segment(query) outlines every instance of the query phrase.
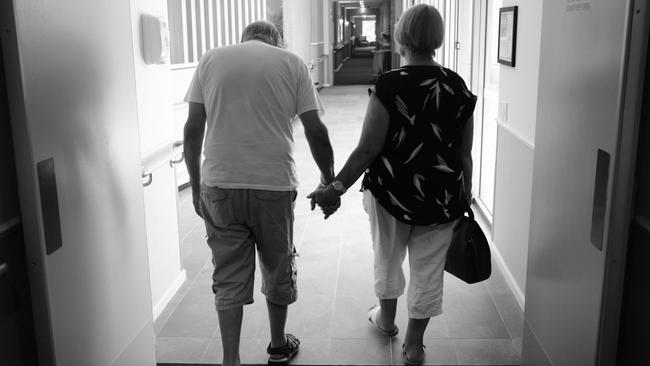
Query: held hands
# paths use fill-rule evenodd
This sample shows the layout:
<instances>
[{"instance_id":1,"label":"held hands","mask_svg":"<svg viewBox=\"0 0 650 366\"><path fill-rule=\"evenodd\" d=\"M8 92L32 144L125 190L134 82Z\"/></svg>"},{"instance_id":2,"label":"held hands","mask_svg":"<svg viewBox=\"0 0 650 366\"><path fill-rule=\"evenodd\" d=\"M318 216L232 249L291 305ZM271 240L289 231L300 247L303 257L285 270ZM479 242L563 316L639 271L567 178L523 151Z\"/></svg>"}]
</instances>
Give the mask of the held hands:
<instances>
[{"instance_id":1,"label":"held hands","mask_svg":"<svg viewBox=\"0 0 650 366\"><path fill-rule=\"evenodd\" d=\"M311 210L313 211L317 205L320 207L324 215L324 219L326 219L334 213L340 207L341 203L340 197L340 193L333 189L331 185L325 186L321 184L318 188L307 196L311 201Z\"/></svg>"}]
</instances>

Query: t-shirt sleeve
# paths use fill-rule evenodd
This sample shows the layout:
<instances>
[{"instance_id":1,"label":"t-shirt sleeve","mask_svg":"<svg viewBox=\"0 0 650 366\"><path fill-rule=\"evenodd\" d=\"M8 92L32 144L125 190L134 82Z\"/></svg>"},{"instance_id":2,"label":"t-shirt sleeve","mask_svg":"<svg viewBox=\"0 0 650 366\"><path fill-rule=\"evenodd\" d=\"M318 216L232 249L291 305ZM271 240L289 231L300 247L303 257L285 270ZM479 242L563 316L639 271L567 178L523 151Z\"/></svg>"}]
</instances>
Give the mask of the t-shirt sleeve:
<instances>
[{"instance_id":1,"label":"t-shirt sleeve","mask_svg":"<svg viewBox=\"0 0 650 366\"><path fill-rule=\"evenodd\" d=\"M203 95L201 77L200 79L201 68L200 64L195 70L193 77L187 92L184 98L184 101L189 103L191 102L204 104L204 100Z\"/></svg>"},{"instance_id":2,"label":"t-shirt sleeve","mask_svg":"<svg viewBox=\"0 0 650 366\"><path fill-rule=\"evenodd\" d=\"M312 110L318 110L320 115L324 114L324 109L316 95L316 91L314 87L306 65L302 61L299 67L296 105L296 116Z\"/></svg>"}]
</instances>

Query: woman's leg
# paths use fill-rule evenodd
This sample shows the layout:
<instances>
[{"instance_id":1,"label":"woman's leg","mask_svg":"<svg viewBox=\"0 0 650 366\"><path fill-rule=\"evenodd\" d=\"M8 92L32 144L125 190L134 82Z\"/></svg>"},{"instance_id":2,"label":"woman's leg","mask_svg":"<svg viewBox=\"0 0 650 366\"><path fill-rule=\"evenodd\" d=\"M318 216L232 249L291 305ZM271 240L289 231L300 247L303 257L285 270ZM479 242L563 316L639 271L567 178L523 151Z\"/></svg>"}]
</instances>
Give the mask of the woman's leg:
<instances>
[{"instance_id":1,"label":"woman's leg","mask_svg":"<svg viewBox=\"0 0 650 366\"><path fill-rule=\"evenodd\" d=\"M397 298L404 293L405 279L402 266L406 253L406 241L411 227L396 220L379 205L370 191L365 190L363 199L364 207L369 216L374 256L374 267L375 293L379 300L380 310L377 316L377 321L380 328L385 329L394 329L394 323L396 311Z\"/></svg>"},{"instance_id":2,"label":"woman's leg","mask_svg":"<svg viewBox=\"0 0 650 366\"><path fill-rule=\"evenodd\" d=\"M442 303L444 268L447 251L456 221L450 223L432 226L413 226L410 237L408 241L410 280L407 298L407 303L409 314L409 321L404 346L408 358L412 360L419 360L425 356L422 347L424 334L430 318L442 314Z\"/></svg>"},{"instance_id":3,"label":"woman's leg","mask_svg":"<svg viewBox=\"0 0 650 366\"><path fill-rule=\"evenodd\" d=\"M379 299L380 307L377 317L377 322L380 328L385 329L394 329L395 325L394 321L395 319L396 313L397 299L395 298L393 299Z\"/></svg>"},{"instance_id":4,"label":"woman's leg","mask_svg":"<svg viewBox=\"0 0 650 366\"><path fill-rule=\"evenodd\" d=\"M417 319L409 318L407 330L404 342L404 349L408 358L411 360L418 360L424 358L423 341L423 337L430 319L431 318Z\"/></svg>"}]
</instances>

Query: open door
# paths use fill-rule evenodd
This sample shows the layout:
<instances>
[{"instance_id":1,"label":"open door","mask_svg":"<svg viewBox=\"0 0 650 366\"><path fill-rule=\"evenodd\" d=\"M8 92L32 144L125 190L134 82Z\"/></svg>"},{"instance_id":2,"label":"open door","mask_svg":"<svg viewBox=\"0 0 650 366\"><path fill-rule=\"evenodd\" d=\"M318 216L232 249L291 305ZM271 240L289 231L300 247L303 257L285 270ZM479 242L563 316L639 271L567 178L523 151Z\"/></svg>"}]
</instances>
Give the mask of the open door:
<instances>
[{"instance_id":1,"label":"open door","mask_svg":"<svg viewBox=\"0 0 650 366\"><path fill-rule=\"evenodd\" d=\"M613 365L616 348L626 237L629 226L633 163L636 141L634 125L638 123L638 112L641 101L643 60L647 44L647 27L637 26L647 23L647 1L577 1L551 0L544 2L542 28L539 90L533 183L531 225L522 359L524 365Z\"/></svg>"},{"instance_id":2,"label":"open door","mask_svg":"<svg viewBox=\"0 0 650 366\"><path fill-rule=\"evenodd\" d=\"M128 0L103 1L99 0L45 2L33 0L0 1L0 15L18 179L37 335L40 365L155 365L151 298L148 270L140 159L130 4Z\"/></svg>"}]
</instances>

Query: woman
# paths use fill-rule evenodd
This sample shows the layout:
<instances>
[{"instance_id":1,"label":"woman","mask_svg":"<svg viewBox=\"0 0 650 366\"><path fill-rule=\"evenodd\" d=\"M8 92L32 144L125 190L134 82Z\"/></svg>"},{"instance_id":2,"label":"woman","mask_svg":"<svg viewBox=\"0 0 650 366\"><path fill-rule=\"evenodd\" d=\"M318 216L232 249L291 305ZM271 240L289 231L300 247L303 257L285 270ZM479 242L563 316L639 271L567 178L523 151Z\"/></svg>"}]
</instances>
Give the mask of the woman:
<instances>
[{"instance_id":1,"label":"woman","mask_svg":"<svg viewBox=\"0 0 650 366\"><path fill-rule=\"evenodd\" d=\"M471 200L472 146L473 124L472 115L476 100L460 76L436 63L433 58L443 39L444 29L442 18L434 6L418 5L405 11L396 26L395 39L406 62L405 66L388 72L379 77L375 87L370 89L370 98L359 143L334 181L329 185L310 194L312 205L317 202L326 212L328 207L335 207L340 196L368 169L363 180L364 206L369 215L374 253L375 292L380 304L369 309L369 321L380 331L389 337L399 333L395 321L397 298L404 293L405 281L401 264L409 250L410 281L407 297L409 320L403 347L403 357L406 365L420 365L424 360L423 336L430 317L441 315L444 263L454 226Z\"/></svg>"}]
</instances>

